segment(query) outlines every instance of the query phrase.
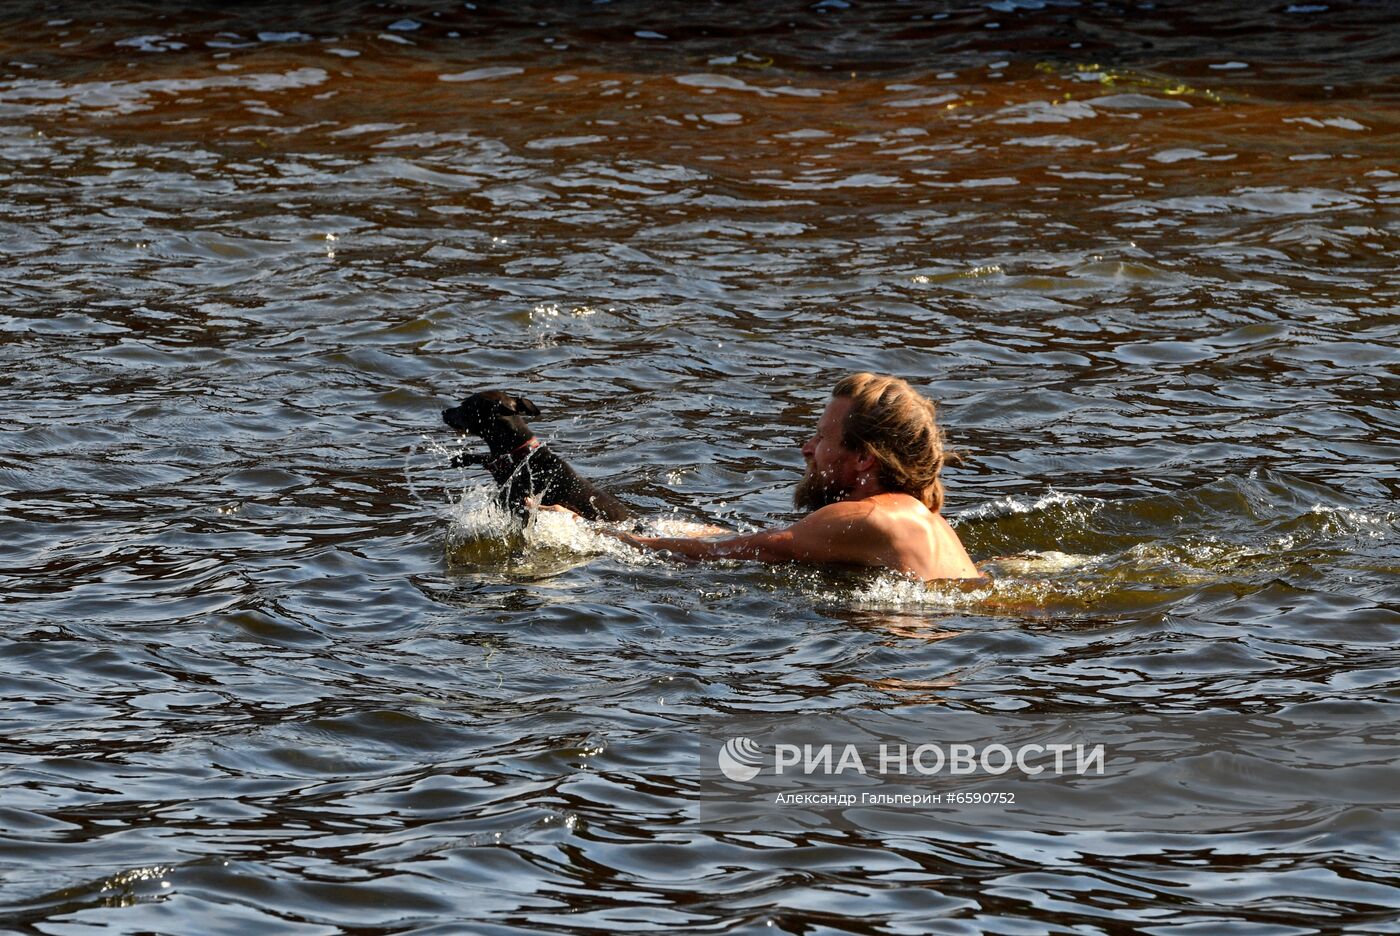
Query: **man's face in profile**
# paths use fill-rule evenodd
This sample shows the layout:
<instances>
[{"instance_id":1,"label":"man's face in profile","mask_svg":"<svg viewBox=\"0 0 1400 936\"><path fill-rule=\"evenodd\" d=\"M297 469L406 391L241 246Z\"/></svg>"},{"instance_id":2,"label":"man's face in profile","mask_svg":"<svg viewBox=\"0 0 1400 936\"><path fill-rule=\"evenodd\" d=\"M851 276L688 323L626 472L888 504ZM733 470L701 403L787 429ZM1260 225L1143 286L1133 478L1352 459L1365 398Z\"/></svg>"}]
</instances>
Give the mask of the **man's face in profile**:
<instances>
[{"instance_id":1,"label":"man's face in profile","mask_svg":"<svg viewBox=\"0 0 1400 936\"><path fill-rule=\"evenodd\" d=\"M844 421L853 401L844 397L832 397L819 421L815 435L801 447L806 464L806 471L794 490L793 501L796 509L810 511L847 499L854 489L857 481L855 463L859 453L845 447L842 440Z\"/></svg>"}]
</instances>

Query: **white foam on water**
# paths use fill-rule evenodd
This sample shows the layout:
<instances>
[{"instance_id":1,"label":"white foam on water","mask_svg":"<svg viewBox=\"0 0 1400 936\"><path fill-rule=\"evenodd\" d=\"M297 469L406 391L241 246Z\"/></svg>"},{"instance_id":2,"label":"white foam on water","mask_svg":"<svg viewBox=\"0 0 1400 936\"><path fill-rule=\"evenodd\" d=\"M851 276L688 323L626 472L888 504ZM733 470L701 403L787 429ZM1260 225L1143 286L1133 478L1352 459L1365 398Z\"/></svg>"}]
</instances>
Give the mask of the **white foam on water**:
<instances>
[{"instance_id":1,"label":"white foam on water","mask_svg":"<svg viewBox=\"0 0 1400 936\"><path fill-rule=\"evenodd\" d=\"M1384 539L1400 531L1400 514L1389 512L1382 514L1370 513L1352 508L1314 504L1308 513L1324 517L1324 533L1353 533L1368 536L1375 539Z\"/></svg>"},{"instance_id":2,"label":"white foam on water","mask_svg":"<svg viewBox=\"0 0 1400 936\"><path fill-rule=\"evenodd\" d=\"M1231 571L1274 561L1279 553L1293 546L1292 537L1284 537L1269 546L1254 547L1208 537L1188 542L1174 541L1157 541L1140 543L1130 548L1125 555L1130 570L1136 570L1142 581L1174 586L1191 583L1202 583L1219 580Z\"/></svg>"},{"instance_id":3,"label":"white foam on water","mask_svg":"<svg viewBox=\"0 0 1400 936\"><path fill-rule=\"evenodd\" d=\"M981 582L957 580L922 582L891 573L882 575L849 591L827 592L820 596L831 603L860 610L919 611L936 612L973 611L1003 614L1041 613L1051 607L1079 607L1093 603L1111 590L1110 583L1099 574L1087 579L1078 572L1097 568L1105 557L1049 551L983 561L981 568L990 578Z\"/></svg>"},{"instance_id":4,"label":"white foam on water","mask_svg":"<svg viewBox=\"0 0 1400 936\"><path fill-rule=\"evenodd\" d=\"M1103 505L1101 501L1083 495L1052 490L1033 500L1009 495L961 511L956 518L956 522L971 520L977 520L1042 511L1052 507L1072 507L1081 508L1086 513L1096 510Z\"/></svg>"},{"instance_id":5,"label":"white foam on water","mask_svg":"<svg viewBox=\"0 0 1400 936\"><path fill-rule=\"evenodd\" d=\"M449 522L448 541L453 544L487 539L508 540L515 531L517 521L497 503L494 484L483 483L462 489L456 499L448 502L447 517Z\"/></svg>"},{"instance_id":6,"label":"white foam on water","mask_svg":"<svg viewBox=\"0 0 1400 936\"><path fill-rule=\"evenodd\" d=\"M880 576L868 584L856 588L851 592L831 595L840 604L868 610L923 608L965 608L980 604L995 593L996 585L992 582L980 587L968 588L955 581L945 583L927 583L893 574Z\"/></svg>"},{"instance_id":7,"label":"white foam on water","mask_svg":"<svg viewBox=\"0 0 1400 936\"><path fill-rule=\"evenodd\" d=\"M649 564L649 556L623 543L605 532L605 527L556 511L533 511L523 530L526 548L565 552L579 556L607 556L629 564L642 565Z\"/></svg>"},{"instance_id":8,"label":"white foam on water","mask_svg":"<svg viewBox=\"0 0 1400 936\"><path fill-rule=\"evenodd\" d=\"M614 524L594 523L563 512L533 509L523 525L516 516L498 504L495 484L485 482L463 488L447 505L448 547L455 552L474 551L487 563L503 560L502 550L523 553L528 564L531 554L562 554L581 559L606 557L634 566L652 566L672 561L665 554L632 548L608 532L613 529L645 535L672 537L696 537L722 532L708 525L670 518Z\"/></svg>"},{"instance_id":9,"label":"white foam on water","mask_svg":"<svg viewBox=\"0 0 1400 936\"><path fill-rule=\"evenodd\" d=\"M1053 575L1080 568L1094 562L1100 561L1104 557L1093 555L1073 554L1052 550L1041 552L1031 552L996 558L982 562L985 571L995 572L998 576L1016 576Z\"/></svg>"},{"instance_id":10,"label":"white foam on water","mask_svg":"<svg viewBox=\"0 0 1400 936\"><path fill-rule=\"evenodd\" d=\"M526 546L571 552L583 555L604 555L632 565L645 566L674 562L676 558L663 553L637 549L624 543L606 531L614 529L645 536L676 538L697 538L734 535L734 531L672 517L647 518L617 524L585 521L557 511L533 511L524 531ZM728 565L739 561L722 560Z\"/></svg>"}]
</instances>

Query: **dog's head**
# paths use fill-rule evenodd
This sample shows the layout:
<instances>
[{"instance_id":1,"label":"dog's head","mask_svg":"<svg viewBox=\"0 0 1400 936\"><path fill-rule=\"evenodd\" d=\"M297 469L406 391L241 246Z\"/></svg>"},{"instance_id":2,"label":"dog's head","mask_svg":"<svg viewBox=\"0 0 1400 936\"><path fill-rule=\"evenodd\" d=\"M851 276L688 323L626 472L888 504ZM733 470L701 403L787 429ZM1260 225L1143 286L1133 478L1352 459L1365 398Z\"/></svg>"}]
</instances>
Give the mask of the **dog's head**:
<instances>
[{"instance_id":1,"label":"dog's head","mask_svg":"<svg viewBox=\"0 0 1400 936\"><path fill-rule=\"evenodd\" d=\"M509 433L522 434L528 436L531 432L525 422L525 417L540 416L540 411L533 403L522 397L514 397L504 392L494 390L477 393L466 399L458 406L443 410L442 416L445 423L458 432L476 435L488 440Z\"/></svg>"}]
</instances>

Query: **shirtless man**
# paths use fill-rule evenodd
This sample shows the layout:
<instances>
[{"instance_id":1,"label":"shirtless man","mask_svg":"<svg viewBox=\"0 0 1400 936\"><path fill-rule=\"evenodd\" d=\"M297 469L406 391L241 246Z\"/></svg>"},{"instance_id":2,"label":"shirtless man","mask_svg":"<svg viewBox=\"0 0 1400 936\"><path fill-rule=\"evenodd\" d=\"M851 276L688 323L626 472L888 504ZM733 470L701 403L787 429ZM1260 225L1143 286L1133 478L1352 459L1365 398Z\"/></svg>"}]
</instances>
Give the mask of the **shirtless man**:
<instances>
[{"instance_id":1,"label":"shirtless man","mask_svg":"<svg viewBox=\"0 0 1400 936\"><path fill-rule=\"evenodd\" d=\"M740 559L774 563L838 564L889 569L921 580L981 578L952 527L942 518L943 488L939 477L944 461L942 435L935 421L935 405L899 378L860 373L839 380L812 437L801 448L807 468L793 495L795 507L812 512L791 526L717 539L651 537L610 530L605 532L634 547L696 559Z\"/></svg>"}]
</instances>

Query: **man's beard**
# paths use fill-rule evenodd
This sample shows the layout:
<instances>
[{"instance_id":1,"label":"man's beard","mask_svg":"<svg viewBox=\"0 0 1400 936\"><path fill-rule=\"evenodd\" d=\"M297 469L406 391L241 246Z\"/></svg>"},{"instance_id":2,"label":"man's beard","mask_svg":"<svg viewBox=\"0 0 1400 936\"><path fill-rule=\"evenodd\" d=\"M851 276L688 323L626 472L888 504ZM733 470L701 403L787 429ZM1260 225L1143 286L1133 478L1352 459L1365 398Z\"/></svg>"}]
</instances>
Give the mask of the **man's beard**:
<instances>
[{"instance_id":1,"label":"man's beard","mask_svg":"<svg viewBox=\"0 0 1400 936\"><path fill-rule=\"evenodd\" d=\"M851 488L823 475L810 465L806 472L795 488L793 494L793 502L796 509L809 512L846 499L851 492Z\"/></svg>"}]
</instances>

